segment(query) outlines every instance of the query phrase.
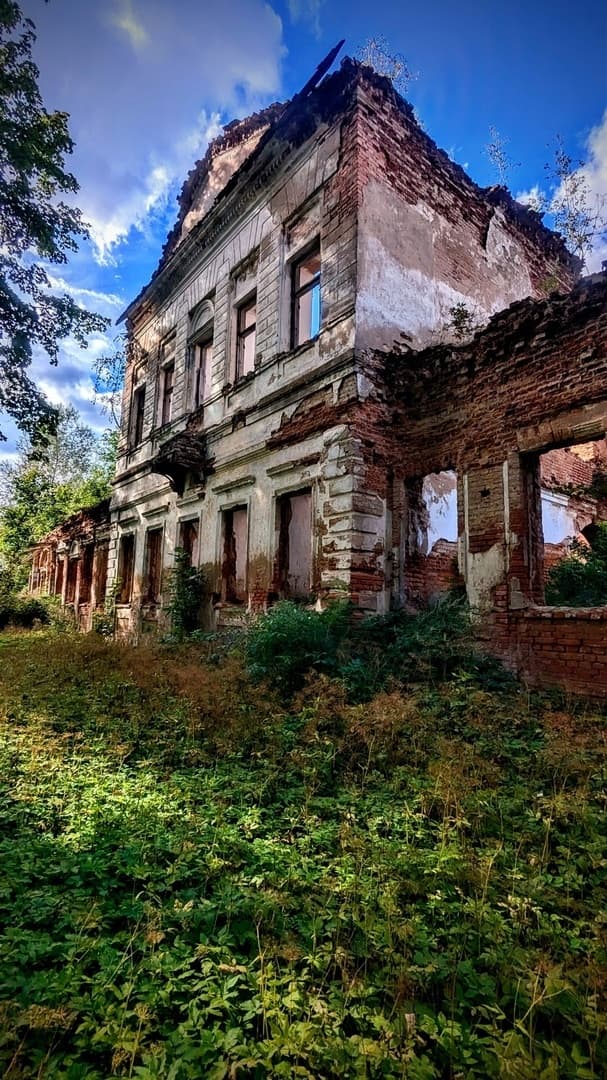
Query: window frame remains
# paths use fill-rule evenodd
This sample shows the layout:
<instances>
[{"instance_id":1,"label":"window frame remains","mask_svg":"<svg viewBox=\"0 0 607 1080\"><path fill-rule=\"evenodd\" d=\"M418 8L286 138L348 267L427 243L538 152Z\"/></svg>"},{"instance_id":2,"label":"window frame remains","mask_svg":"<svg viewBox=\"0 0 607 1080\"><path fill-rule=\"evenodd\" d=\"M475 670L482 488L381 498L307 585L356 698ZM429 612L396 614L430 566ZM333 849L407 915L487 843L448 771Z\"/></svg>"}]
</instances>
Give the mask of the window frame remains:
<instances>
[{"instance_id":1,"label":"window frame remains","mask_svg":"<svg viewBox=\"0 0 607 1080\"><path fill-rule=\"evenodd\" d=\"M133 590L136 546L136 537L134 532L122 533L120 538L118 564L118 578L120 582L120 587L117 603L126 605L131 603Z\"/></svg>"},{"instance_id":2,"label":"window frame remains","mask_svg":"<svg viewBox=\"0 0 607 1080\"><path fill-rule=\"evenodd\" d=\"M164 531L163 526L147 529L145 542L143 599L145 603L158 604L161 600L163 557L163 537Z\"/></svg>"},{"instance_id":3,"label":"window frame remains","mask_svg":"<svg viewBox=\"0 0 607 1080\"><path fill-rule=\"evenodd\" d=\"M304 252L298 255L291 263L291 348L295 349L315 340L319 336L322 318L321 301L321 256L320 241L319 239ZM312 293L309 316L309 324L302 337L302 301ZM302 284L300 278L302 271L311 260L318 260L318 269ZM315 323L315 311L316 305L318 310L317 317L317 327ZM317 293L317 300L314 299L314 293Z\"/></svg>"},{"instance_id":4,"label":"window frame remains","mask_svg":"<svg viewBox=\"0 0 607 1080\"><path fill-rule=\"evenodd\" d=\"M241 379L253 373L255 369L255 357L257 322L257 292L255 291L244 300L239 302L236 309L236 380ZM245 369L244 362L247 350L247 343L252 338L253 342L253 354L250 360L250 366ZM255 320L251 325L246 325L246 316L253 308L255 312Z\"/></svg>"}]
</instances>

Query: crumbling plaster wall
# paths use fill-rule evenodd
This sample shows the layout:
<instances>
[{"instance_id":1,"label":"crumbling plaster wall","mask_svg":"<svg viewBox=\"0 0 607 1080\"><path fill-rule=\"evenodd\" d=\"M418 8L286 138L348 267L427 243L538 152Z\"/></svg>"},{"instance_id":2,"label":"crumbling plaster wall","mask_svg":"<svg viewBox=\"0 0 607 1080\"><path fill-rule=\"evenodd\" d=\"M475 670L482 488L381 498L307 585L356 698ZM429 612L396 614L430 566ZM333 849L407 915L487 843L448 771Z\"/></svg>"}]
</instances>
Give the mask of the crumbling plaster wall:
<instances>
[{"instance_id":1,"label":"crumbling plaster wall","mask_svg":"<svg viewBox=\"0 0 607 1080\"><path fill-rule=\"evenodd\" d=\"M486 322L490 315L527 296L542 296L558 287L570 287L575 277L575 262L524 208L515 208L503 188L483 193L422 131L409 110L372 84L362 81L359 88L360 206L358 246L357 348L388 348L403 338L416 349L432 343L449 327L451 307L464 303L478 322Z\"/></svg>"}]
</instances>

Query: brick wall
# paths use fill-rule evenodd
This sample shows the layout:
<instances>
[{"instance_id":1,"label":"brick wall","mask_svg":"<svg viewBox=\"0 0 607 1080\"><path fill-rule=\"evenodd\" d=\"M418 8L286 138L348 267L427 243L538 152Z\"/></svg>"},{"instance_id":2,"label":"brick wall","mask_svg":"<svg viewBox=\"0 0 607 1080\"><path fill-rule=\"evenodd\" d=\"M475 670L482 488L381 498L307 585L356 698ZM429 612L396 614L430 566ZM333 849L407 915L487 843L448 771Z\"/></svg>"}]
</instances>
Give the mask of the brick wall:
<instances>
[{"instance_id":1,"label":"brick wall","mask_svg":"<svg viewBox=\"0 0 607 1080\"><path fill-rule=\"evenodd\" d=\"M482 635L485 646L504 658L532 683L558 685L578 693L607 694L606 608L598 611L543 608L543 574L540 517L541 455L556 444L575 443L577 452L560 449L544 455L542 463L562 483L588 479L588 464L579 445L603 437L607 421L607 275L596 275L581 282L570 294L535 303L522 301L496 317L471 346L436 349L391 359L392 428L396 435L394 451L412 474L455 465L461 481L467 521L460 519L460 536L466 535L469 592L477 560L485 560L483 571L489 610L484 613Z\"/></svg>"},{"instance_id":2,"label":"brick wall","mask_svg":"<svg viewBox=\"0 0 607 1080\"><path fill-rule=\"evenodd\" d=\"M520 673L531 686L558 686L574 693L592 697L607 697L607 671L606 654L607 608L584 609L536 607L522 612L495 612L485 623L481 633L481 639L488 650L501 657L509 667Z\"/></svg>"}]
</instances>

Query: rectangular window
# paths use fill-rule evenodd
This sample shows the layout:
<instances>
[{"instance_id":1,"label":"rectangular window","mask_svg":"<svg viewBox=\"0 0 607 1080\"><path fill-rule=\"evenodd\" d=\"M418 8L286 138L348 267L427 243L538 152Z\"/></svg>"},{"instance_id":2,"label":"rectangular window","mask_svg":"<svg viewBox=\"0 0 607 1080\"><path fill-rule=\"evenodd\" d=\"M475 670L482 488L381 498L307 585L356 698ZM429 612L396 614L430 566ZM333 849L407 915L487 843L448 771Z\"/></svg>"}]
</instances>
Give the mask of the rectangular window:
<instances>
[{"instance_id":1,"label":"rectangular window","mask_svg":"<svg viewBox=\"0 0 607 1080\"><path fill-rule=\"evenodd\" d=\"M57 564L55 587L55 594L61 596L63 589L63 585L65 565L65 558L59 557Z\"/></svg>"},{"instance_id":2,"label":"rectangular window","mask_svg":"<svg viewBox=\"0 0 607 1080\"><path fill-rule=\"evenodd\" d=\"M585 608L607 605L607 440L602 437L562 447L552 447L527 463L528 518L530 560L535 572L535 598L542 602L542 585L545 591L545 604Z\"/></svg>"},{"instance_id":3,"label":"rectangular window","mask_svg":"<svg viewBox=\"0 0 607 1080\"><path fill-rule=\"evenodd\" d=\"M79 558L71 557L67 561L67 570L66 593L65 600L67 604L72 604L75 600L77 575Z\"/></svg>"},{"instance_id":4,"label":"rectangular window","mask_svg":"<svg viewBox=\"0 0 607 1080\"><path fill-rule=\"evenodd\" d=\"M187 554L190 565L195 565L196 551L198 535L197 521L188 521L182 523L180 527L179 545Z\"/></svg>"},{"instance_id":5,"label":"rectangular window","mask_svg":"<svg viewBox=\"0 0 607 1080\"><path fill-rule=\"evenodd\" d=\"M161 424L164 425L170 422L172 414L172 403L174 383L174 363L172 363L162 369L162 388L161 411Z\"/></svg>"},{"instance_id":6,"label":"rectangular window","mask_svg":"<svg viewBox=\"0 0 607 1080\"><path fill-rule=\"evenodd\" d=\"M293 264L292 305L292 347L294 348L316 337L320 329L320 248L318 244L314 249Z\"/></svg>"},{"instance_id":7,"label":"rectangular window","mask_svg":"<svg viewBox=\"0 0 607 1080\"><path fill-rule=\"evenodd\" d=\"M245 603L247 596L247 586L246 582L248 534L247 507L239 507L224 512L223 519L224 555L222 569L223 598L227 601L233 603Z\"/></svg>"},{"instance_id":8,"label":"rectangular window","mask_svg":"<svg viewBox=\"0 0 607 1080\"><path fill-rule=\"evenodd\" d=\"M256 295L247 301L237 309L237 342L236 373L238 378L248 374L254 370L256 342Z\"/></svg>"},{"instance_id":9,"label":"rectangular window","mask_svg":"<svg viewBox=\"0 0 607 1080\"><path fill-rule=\"evenodd\" d=\"M81 556L79 594L79 603L89 603L91 596L94 548L93 544L88 544L83 547Z\"/></svg>"},{"instance_id":10,"label":"rectangular window","mask_svg":"<svg viewBox=\"0 0 607 1080\"><path fill-rule=\"evenodd\" d=\"M311 493L308 489L282 496L277 501L278 561L279 587L282 597L304 597L310 594L312 586L312 536Z\"/></svg>"},{"instance_id":11,"label":"rectangular window","mask_svg":"<svg viewBox=\"0 0 607 1080\"><path fill-rule=\"evenodd\" d=\"M104 604L105 598L107 580L108 560L109 548L107 542L97 547L95 558L94 585L95 599L95 604L99 606Z\"/></svg>"},{"instance_id":12,"label":"rectangular window","mask_svg":"<svg viewBox=\"0 0 607 1080\"><path fill-rule=\"evenodd\" d=\"M145 386L141 386L136 389L133 396L132 419L132 446L138 446L141 442L143 438L145 402Z\"/></svg>"},{"instance_id":13,"label":"rectangular window","mask_svg":"<svg viewBox=\"0 0 607 1080\"><path fill-rule=\"evenodd\" d=\"M118 602L123 604L130 603L132 594L134 571L135 539L135 533L130 533L122 536L120 542L118 568L118 576L120 580L120 590L118 598Z\"/></svg>"},{"instance_id":14,"label":"rectangular window","mask_svg":"<svg viewBox=\"0 0 607 1080\"><path fill-rule=\"evenodd\" d=\"M194 345L194 384L193 407L197 408L209 397L211 385L213 352L213 341L211 339Z\"/></svg>"},{"instance_id":15,"label":"rectangular window","mask_svg":"<svg viewBox=\"0 0 607 1080\"><path fill-rule=\"evenodd\" d=\"M162 543L163 531L161 527L147 531L146 539L144 593L144 599L151 603L159 603L161 595L162 557Z\"/></svg>"}]
</instances>

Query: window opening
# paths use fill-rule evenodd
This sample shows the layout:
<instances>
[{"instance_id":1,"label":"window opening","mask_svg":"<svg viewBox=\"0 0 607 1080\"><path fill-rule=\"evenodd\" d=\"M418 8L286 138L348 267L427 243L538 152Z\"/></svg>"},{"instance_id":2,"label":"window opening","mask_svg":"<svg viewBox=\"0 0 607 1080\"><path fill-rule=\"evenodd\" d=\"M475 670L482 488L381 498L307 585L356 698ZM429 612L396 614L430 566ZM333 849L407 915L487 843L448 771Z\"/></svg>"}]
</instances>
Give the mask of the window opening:
<instances>
[{"instance_id":1,"label":"window opening","mask_svg":"<svg viewBox=\"0 0 607 1080\"><path fill-rule=\"evenodd\" d=\"M107 542L97 548L95 556L95 604L100 605L104 604L106 591L108 564L108 560L109 548Z\"/></svg>"},{"instance_id":2,"label":"window opening","mask_svg":"<svg viewBox=\"0 0 607 1080\"><path fill-rule=\"evenodd\" d=\"M280 496L277 500L278 559L278 582L280 594L284 597L308 597L312 587L312 514L311 491L305 490Z\"/></svg>"},{"instance_id":3,"label":"window opening","mask_svg":"<svg viewBox=\"0 0 607 1080\"><path fill-rule=\"evenodd\" d=\"M119 558L119 567L118 574L120 581L119 603L130 603L132 594L134 571L135 537L135 533L130 533L122 536L120 541Z\"/></svg>"},{"instance_id":4,"label":"window opening","mask_svg":"<svg viewBox=\"0 0 607 1080\"><path fill-rule=\"evenodd\" d=\"M247 555L248 533L248 515L246 506L224 511L223 520L223 527L224 546L222 570L222 589L224 600L233 603L244 603L247 598Z\"/></svg>"},{"instance_id":5,"label":"window opening","mask_svg":"<svg viewBox=\"0 0 607 1080\"><path fill-rule=\"evenodd\" d=\"M141 386L135 390L133 398L133 413L132 446L138 446L141 442L143 438L145 403L145 386Z\"/></svg>"},{"instance_id":6,"label":"window opening","mask_svg":"<svg viewBox=\"0 0 607 1080\"><path fill-rule=\"evenodd\" d=\"M59 557L57 565L57 569L55 585L55 595L61 595L63 590L63 586L65 562L65 558Z\"/></svg>"},{"instance_id":7,"label":"window opening","mask_svg":"<svg viewBox=\"0 0 607 1080\"><path fill-rule=\"evenodd\" d=\"M540 499L539 516L536 502L529 501L530 540L537 565L536 595L540 601L544 598L548 604L583 607L607 604L607 440L600 438L595 440L560 448L552 448L539 455L539 481L534 489L535 499ZM533 521L539 519L534 530Z\"/></svg>"},{"instance_id":8,"label":"window opening","mask_svg":"<svg viewBox=\"0 0 607 1080\"><path fill-rule=\"evenodd\" d=\"M79 559L76 557L69 557L67 561L66 599L66 604L73 604L75 600L77 576Z\"/></svg>"},{"instance_id":9,"label":"window opening","mask_svg":"<svg viewBox=\"0 0 607 1080\"><path fill-rule=\"evenodd\" d=\"M144 591L144 599L151 603L160 603L161 589L162 563L162 548L163 528L148 530L146 540Z\"/></svg>"},{"instance_id":10,"label":"window opening","mask_svg":"<svg viewBox=\"0 0 607 1080\"><path fill-rule=\"evenodd\" d=\"M194 565L198 535L197 521L186 521L181 524L180 531L179 545L184 551L188 557L190 565Z\"/></svg>"},{"instance_id":11,"label":"window opening","mask_svg":"<svg viewBox=\"0 0 607 1080\"><path fill-rule=\"evenodd\" d=\"M211 385L213 353L213 341L212 338L194 345L194 384L193 407L197 408L209 397Z\"/></svg>"},{"instance_id":12,"label":"window opening","mask_svg":"<svg viewBox=\"0 0 607 1080\"><path fill-rule=\"evenodd\" d=\"M83 547L82 551L80 572L79 603L89 603L91 596L94 548L92 543Z\"/></svg>"},{"instance_id":13,"label":"window opening","mask_svg":"<svg viewBox=\"0 0 607 1080\"><path fill-rule=\"evenodd\" d=\"M170 423L172 412L172 405L174 382L174 362L163 368L162 381L161 425Z\"/></svg>"},{"instance_id":14,"label":"window opening","mask_svg":"<svg viewBox=\"0 0 607 1080\"><path fill-rule=\"evenodd\" d=\"M462 583L458 568L457 555L458 528L457 475L454 470L446 470L421 477L408 479L406 483L406 515L404 545L404 593L410 601L423 606L436 597L444 594Z\"/></svg>"},{"instance_id":15,"label":"window opening","mask_svg":"<svg viewBox=\"0 0 607 1080\"><path fill-rule=\"evenodd\" d=\"M254 369L256 342L256 295L237 309L237 378L251 373Z\"/></svg>"},{"instance_id":16,"label":"window opening","mask_svg":"<svg viewBox=\"0 0 607 1080\"><path fill-rule=\"evenodd\" d=\"M293 270L292 347L296 347L317 336L320 329L320 249L318 245L312 251L294 263Z\"/></svg>"}]
</instances>

